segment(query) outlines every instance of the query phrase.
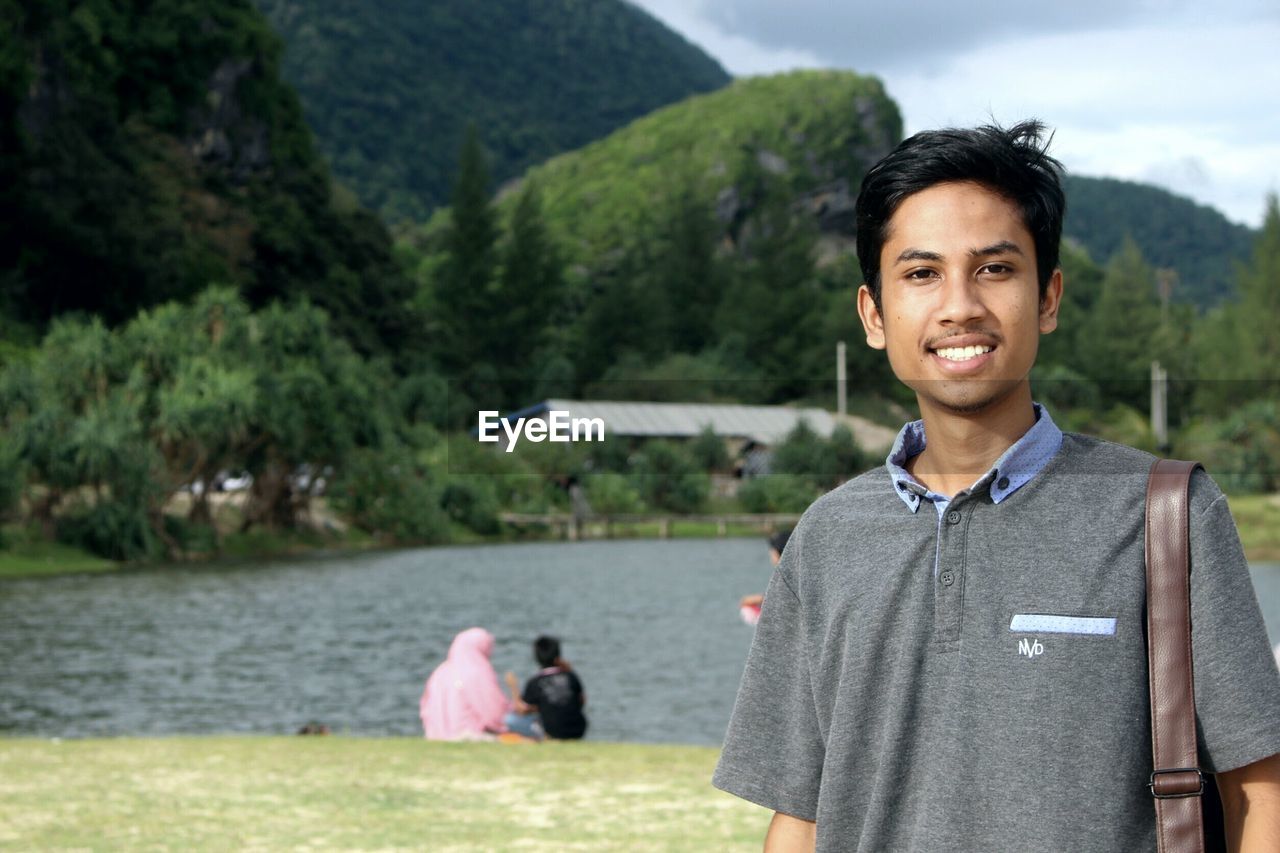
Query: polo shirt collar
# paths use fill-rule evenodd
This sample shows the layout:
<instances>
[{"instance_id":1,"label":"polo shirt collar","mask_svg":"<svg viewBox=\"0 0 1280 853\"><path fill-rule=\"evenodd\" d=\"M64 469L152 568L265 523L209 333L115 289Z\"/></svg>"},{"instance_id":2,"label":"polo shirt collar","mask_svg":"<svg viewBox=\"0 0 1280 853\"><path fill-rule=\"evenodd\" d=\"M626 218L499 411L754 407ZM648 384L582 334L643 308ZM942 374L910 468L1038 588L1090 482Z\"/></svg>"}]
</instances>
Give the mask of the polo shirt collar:
<instances>
[{"instance_id":1,"label":"polo shirt collar","mask_svg":"<svg viewBox=\"0 0 1280 853\"><path fill-rule=\"evenodd\" d=\"M966 491L973 492L988 485L993 503L999 503L1035 477L1058 451L1064 436L1043 406L1033 403L1036 420L1030 429L998 458L989 470ZM926 441L923 419L906 423L898 434L886 460L886 466L897 494L912 512L917 511L924 500L937 501L950 499L929 490L904 469L907 461L925 449Z\"/></svg>"}]
</instances>

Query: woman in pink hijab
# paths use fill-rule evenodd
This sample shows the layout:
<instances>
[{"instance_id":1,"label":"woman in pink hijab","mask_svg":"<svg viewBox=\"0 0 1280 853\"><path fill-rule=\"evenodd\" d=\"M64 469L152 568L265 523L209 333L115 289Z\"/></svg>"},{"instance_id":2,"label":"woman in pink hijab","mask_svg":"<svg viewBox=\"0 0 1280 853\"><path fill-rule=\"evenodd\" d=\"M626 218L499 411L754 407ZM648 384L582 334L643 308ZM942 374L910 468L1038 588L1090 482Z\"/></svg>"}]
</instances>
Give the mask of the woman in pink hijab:
<instances>
[{"instance_id":1,"label":"woman in pink hijab","mask_svg":"<svg viewBox=\"0 0 1280 853\"><path fill-rule=\"evenodd\" d=\"M473 627L459 633L453 640L446 660L436 668L427 681L420 702L420 713L426 738L441 740L483 739L504 731L503 717L511 708L511 703L501 687L490 660L494 645L494 636L483 628Z\"/></svg>"}]
</instances>

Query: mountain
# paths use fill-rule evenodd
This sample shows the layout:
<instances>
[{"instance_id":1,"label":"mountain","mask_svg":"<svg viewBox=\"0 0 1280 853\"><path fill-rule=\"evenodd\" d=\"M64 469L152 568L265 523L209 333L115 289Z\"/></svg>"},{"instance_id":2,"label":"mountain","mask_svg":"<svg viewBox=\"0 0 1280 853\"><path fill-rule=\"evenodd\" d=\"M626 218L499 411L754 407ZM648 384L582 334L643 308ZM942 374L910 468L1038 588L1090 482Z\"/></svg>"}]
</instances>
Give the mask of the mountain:
<instances>
[{"instance_id":1,"label":"mountain","mask_svg":"<svg viewBox=\"0 0 1280 853\"><path fill-rule=\"evenodd\" d=\"M864 169L902 137L898 108L878 81L849 72L813 71L737 80L731 86L660 109L583 148L554 157L504 188L501 204L509 204L522 179L535 181L543 194L549 225L560 237L571 264L594 271L604 271L625 247L655 233L655 210L688 192L714 213L720 226L716 239L735 247L750 236L753 210L760 206L760 176L785 189L790 203L810 211L821 229L821 251L825 259L853 252L852 206ZM1177 271L1174 300L1209 307L1234 293L1235 265L1247 259L1253 233L1212 209L1153 186L1110 179L1067 175L1068 210L1063 235L1082 246L1096 263L1104 264L1130 234L1151 265Z\"/></svg>"},{"instance_id":2,"label":"mountain","mask_svg":"<svg viewBox=\"0 0 1280 853\"><path fill-rule=\"evenodd\" d=\"M640 9L622 0L437 0L257 0L286 43L283 74L300 92L307 117L336 175L366 204L392 220L423 220L447 199L466 125L475 124L488 151L494 180L502 182L557 153L578 148L661 106L726 85L731 79L718 63Z\"/></svg>"},{"instance_id":3,"label":"mountain","mask_svg":"<svg viewBox=\"0 0 1280 853\"><path fill-rule=\"evenodd\" d=\"M901 139L903 119L879 79L842 71L801 71L774 76L739 79L727 88L661 109L597 142L531 169L523 180L536 183L545 201L545 215L571 265L596 271L606 271L623 250L667 230L672 206L693 205L715 218L714 239L724 252L749 253L751 244L768 230L758 215L771 205L781 205L811 221L818 234L820 254L827 259L853 249L853 202L864 172ZM501 196L500 205L511 205L517 184Z\"/></svg>"},{"instance_id":4,"label":"mountain","mask_svg":"<svg viewBox=\"0 0 1280 853\"><path fill-rule=\"evenodd\" d=\"M1065 183L1069 203L1063 236L1081 243L1097 263L1105 263L1120 247L1126 235L1131 236L1151 266L1171 269L1178 273L1172 296L1175 301L1195 304L1203 308L1212 307L1235 293L1236 266L1247 260L1255 234L1251 229L1231 222L1217 210L1154 186L1121 180L1070 175Z\"/></svg>"},{"instance_id":5,"label":"mountain","mask_svg":"<svg viewBox=\"0 0 1280 853\"><path fill-rule=\"evenodd\" d=\"M118 324L148 305L188 297L213 283L234 284L255 304L305 297L331 312L337 329L365 352L397 351L404 341L409 283L392 262L388 231L374 215L334 193L327 170L316 152L295 93L278 78L279 40L249 0L88 0L68 11L62 3L2 4L5 21L0 38L0 311L9 323L37 332L59 314L82 311Z\"/></svg>"},{"instance_id":6,"label":"mountain","mask_svg":"<svg viewBox=\"0 0 1280 853\"><path fill-rule=\"evenodd\" d=\"M735 81L728 87L665 107L579 150L552 158L508 186L497 200L497 218L510 236L498 239L501 269L492 287L467 286L477 308L449 314L462 297L449 246L462 246L460 235L475 234L482 216L473 203L439 211L426 225L402 231L397 251L436 309L422 332L429 341L479 342L494 330L526 328L530 319L550 333L536 336L505 334L455 361L465 393L476 399L491 397L495 379L509 403L579 393L613 399L732 400L771 403L806 398L828 374L837 340L854 340L853 194L867 169L901 139L902 117L879 80L850 72L807 71ZM538 305L507 284L521 279L531 263L509 263L521 221L524 231L545 232L565 273L554 302ZM852 356L851 371L862 378L884 370L865 352Z\"/></svg>"}]
</instances>

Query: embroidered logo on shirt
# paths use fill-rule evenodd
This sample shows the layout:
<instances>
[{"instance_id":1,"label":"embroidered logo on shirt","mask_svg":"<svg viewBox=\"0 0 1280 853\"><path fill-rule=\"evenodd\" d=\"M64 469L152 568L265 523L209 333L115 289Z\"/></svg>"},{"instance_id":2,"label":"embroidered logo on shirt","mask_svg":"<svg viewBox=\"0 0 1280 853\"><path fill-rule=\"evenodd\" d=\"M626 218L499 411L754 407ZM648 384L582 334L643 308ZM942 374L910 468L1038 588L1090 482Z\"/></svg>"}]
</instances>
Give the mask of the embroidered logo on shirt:
<instances>
[{"instance_id":1,"label":"embroidered logo on shirt","mask_svg":"<svg viewBox=\"0 0 1280 853\"><path fill-rule=\"evenodd\" d=\"M1018 651L1020 655L1024 655L1029 659L1033 659L1038 656L1043 654L1045 650L1043 644L1037 639L1033 640L1029 639L1021 639L1018 643Z\"/></svg>"}]
</instances>

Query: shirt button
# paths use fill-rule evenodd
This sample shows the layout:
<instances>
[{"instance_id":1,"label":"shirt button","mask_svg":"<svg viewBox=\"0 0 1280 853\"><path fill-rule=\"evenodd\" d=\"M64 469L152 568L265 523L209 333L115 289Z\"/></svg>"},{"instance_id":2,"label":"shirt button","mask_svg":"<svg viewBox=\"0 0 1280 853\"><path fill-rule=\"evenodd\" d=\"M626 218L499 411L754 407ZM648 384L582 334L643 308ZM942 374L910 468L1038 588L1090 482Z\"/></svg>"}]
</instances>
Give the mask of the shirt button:
<instances>
[{"instance_id":1,"label":"shirt button","mask_svg":"<svg viewBox=\"0 0 1280 853\"><path fill-rule=\"evenodd\" d=\"M954 582L954 574L950 571L945 571L940 574L940 581L945 586L951 586Z\"/></svg>"},{"instance_id":2,"label":"shirt button","mask_svg":"<svg viewBox=\"0 0 1280 853\"><path fill-rule=\"evenodd\" d=\"M1008 488L1009 484L1009 479L1006 477L1001 477L997 483L997 487L1002 490Z\"/></svg>"},{"instance_id":3,"label":"shirt button","mask_svg":"<svg viewBox=\"0 0 1280 853\"><path fill-rule=\"evenodd\" d=\"M958 523L961 519L961 513L956 510L952 510L947 515L947 522L953 525Z\"/></svg>"}]
</instances>

